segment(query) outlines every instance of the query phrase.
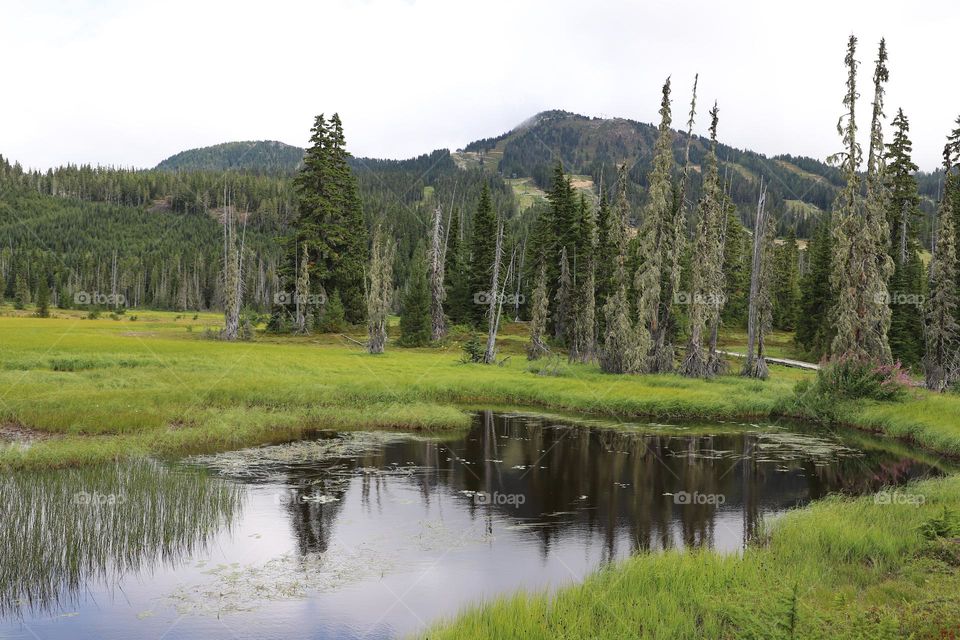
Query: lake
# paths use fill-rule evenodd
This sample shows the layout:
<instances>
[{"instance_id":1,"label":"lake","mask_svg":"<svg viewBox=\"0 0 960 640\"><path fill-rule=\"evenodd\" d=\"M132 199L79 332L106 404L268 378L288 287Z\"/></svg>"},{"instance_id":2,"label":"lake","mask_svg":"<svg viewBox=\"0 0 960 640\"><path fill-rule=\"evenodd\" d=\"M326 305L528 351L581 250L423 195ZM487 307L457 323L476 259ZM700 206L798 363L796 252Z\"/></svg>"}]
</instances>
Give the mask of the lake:
<instances>
[{"instance_id":1,"label":"lake","mask_svg":"<svg viewBox=\"0 0 960 640\"><path fill-rule=\"evenodd\" d=\"M304 441L169 462L147 461L92 468L8 474L0 484L0 638L164 638L391 638L413 633L471 603L522 589L549 589L575 581L608 562L636 553L703 546L738 554L758 530L788 510L834 492L861 494L944 472L934 458L858 432L826 430L794 424L624 424L478 411L470 429L448 433L319 433Z\"/></svg>"}]
</instances>

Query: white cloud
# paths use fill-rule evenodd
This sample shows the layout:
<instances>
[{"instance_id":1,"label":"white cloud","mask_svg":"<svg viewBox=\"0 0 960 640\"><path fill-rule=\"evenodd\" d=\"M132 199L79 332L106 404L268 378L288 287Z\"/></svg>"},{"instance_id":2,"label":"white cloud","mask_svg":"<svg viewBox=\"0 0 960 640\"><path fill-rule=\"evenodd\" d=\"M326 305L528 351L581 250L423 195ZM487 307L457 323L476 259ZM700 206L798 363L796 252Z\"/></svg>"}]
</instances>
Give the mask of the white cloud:
<instances>
[{"instance_id":1,"label":"white cloud","mask_svg":"<svg viewBox=\"0 0 960 640\"><path fill-rule=\"evenodd\" d=\"M833 127L842 109L844 41L851 31L860 37L862 123L868 121L872 61L880 37L886 35L890 51L889 117L902 105L911 121L916 160L926 170L936 167L944 137L960 110L960 87L945 68L955 60L953 29L960 15L956 2L925 3L922 10L888 2L806 2L785 8L770 2L553 2L431 0L412 2L394 0L299 2L20 2L4 8L0 36L6 54L5 97L0 104L0 153L34 167L83 162L147 167L182 149L240 139L274 139L304 145L315 113L340 111L351 150L359 156L404 157L500 133L540 110L558 108L589 114L656 120L662 78L673 74L676 121L683 121L692 75L699 71L702 107L698 131L706 131L706 103L720 99L722 141L741 148L824 157L840 147Z\"/></svg>"}]
</instances>

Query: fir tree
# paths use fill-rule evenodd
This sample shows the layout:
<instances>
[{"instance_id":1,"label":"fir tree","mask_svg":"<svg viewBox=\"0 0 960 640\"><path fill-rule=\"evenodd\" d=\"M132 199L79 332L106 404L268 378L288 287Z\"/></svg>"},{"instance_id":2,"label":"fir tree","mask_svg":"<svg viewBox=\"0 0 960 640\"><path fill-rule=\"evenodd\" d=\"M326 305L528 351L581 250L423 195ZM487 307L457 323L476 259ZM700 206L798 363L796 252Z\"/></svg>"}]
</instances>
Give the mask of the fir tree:
<instances>
[{"instance_id":1,"label":"fir tree","mask_svg":"<svg viewBox=\"0 0 960 640\"><path fill-rule=\"evenodd\" d=\"M616 259L617 251L615 241L611 236L614 225L614 216L607 198L607 194L603 192L601 183L597 220L597 243L595 255L596 279L596 286L595 301L598 309L602 309L613 288L613 282L616 265ZM602 337L604 321L601 313L598 322L598 334Z\"/></svg>"},{"instance_id":2,"label":"fir tree","mask_svg":"<svg viewBox=\"0 0 960 640\"><path fill-rule=\"evenodd\" d=\"M18 310L24 310L30 302L30 294L26 278L22 272L18 272L15 277L14 298L14 308Z\"/></svg>"},{"instance_id":3,"label":"fir tree","mask_svg":"<svg viewBox=\"0 0 960 640\"><path fill-rule=\"evenodd\" d=\"M311 252L309 256L311 293L315 294L322 290L339 290L344 303L347 320L352 323L362 322L365 316L364 299L364 268L367 258L367 234L356 180L348 163L350 155L346 150L342 124L336 113L328 123L322 114L316 117L311 133L310 146L305 153L302 168L294 180L298 203L298 215L294 226L296 231L289 243L287 275L297 274L296 267L300 262L299 247L307 245Z\"/></svg>"},{"instance_id":4,"label":"fir tree","mask_svg":"<svg viewBox=\"0 0 960 640\"><path fill-rule=\"evenodd\" d=\"M36 300L36 316L43 318L48 318L50 315L49 307L50 299L50 292L46 277L42 275L39 279L38 290Z\"/></svg>"},{"instance_id":5,"label":"fir tree","mask_svg":"<svg viewBox=\"0 0 960 640\"><path fill-rule=\"evenodd\" d=\"M837 330L830 350L834 357L888 363L892 360L887 335L890 319L887 284L892 268L887 249L886 200L883 183L881 120L883 113L883 84L887 79L885 46L882 40L874 78L875 94L867 172L867 194L865 204L860 194L861 181L858 173L861 151L856 139L857 128L855 119L857 62L855 58L856 37L850 36L845 62L848 68L847 93L843 101L848 113L837 127L847 149L834 157L840 157L846 186L835 202L835 253L833 281L838 293L835 317Z\"/></svg>"},{"instance_id":6,"label":"fir tree","mask_svg":"<svg viewBox=\"0 0 960 640\"><path fill-rule=\"evenodd\" d=\"M646 358L644 369L659 371L666 362L666 342L663 333L661 308L664 278L672 278L669 268L673 257L671 251L674 238L674 205L671 178L675 162L673 152L673 132L671 128L670 93L669 77L663 87L660 112L661 120L654 153L653 168L649 178L648 198L644 211L644 218L638 235L640 263L633 282L637 293L637 318L636 327L637 345Z\"/></svg>"},{"instance_id":7,"label":"fir tree","mask_svg":"<svg viewBox=\"0 0 960 640\"><path fill-rule=\"evenodd\" d=\"M604 318L602 338L599 356L600 369L607 373L638 373L644 368L647 352L640 344L637 332L631 320L627 270L626 266L628 245L626 230L629 212L626 196L626 168L622 164L619 171L618 201L612 221L608 228L608 241L613 250L614 264L610 291L602 310Z\"/></svg>"},{"instance_id":8,"label":"fir tree","mask_svg":"<svg viewBox=\"0 0 960 640\"><path fill-rule=\"evenodd\" d=\"M697 220L696 237L691 265L689 308L690 336L684 359L681 365L681 374L690 377L705 377L709 375L708 360L704 352L704 339L708 326L712 328L714 315L718 316L722 298L723 249L721 228L724 223L724 205L719 180L716 156L716 135L718 119L718 111L716 103L711 111L711 145L704 162L704 174L702 192L696 211Z\"/></svg>"},{"instance_id":9,"label":"fir tree","mask_svg":"<svg viewBox=\"0 0 960 640\"><path fill-rule=\"evenodd\" d=\"M490 195L489 186L484 183L473 224L469 268L469 276L471 303L469 317L474 326L481 326L486 318L488 298L491 294L491 280L496 240L497 224Z\"/></svg>"},{"instance_id":10,"label":"fir tree","mask_svg":"<svg viewBox=\"0 0 960 640\"><path fill-rule=\"evenodd\" d=\"M595 266L596 222L593 212L587 204L585 196L581 193L578 209L577 237L575 248L573 297L573 322L569 357L571 361L592 362L596 355L596 306L595 291L596 287Z\"/></svg>"},{"instance_id":11,"label":"fir tree","mask_svg":"<svg viewBox=\"0 0 960 640\"><path fill-rule=\"evenodd\" d=\"M346 326L345 311L339 291L335 289L325 304L321 313L318 325L319 330L325 333L338 333L344 330Z\"/></svg>"},{"instance_id":12,"label":"fir tree","mask_svg":"<svg viewBox=\"0 0 960 640\"><path fill-rule=\"evenodd\" d=\"M400 322L400 344L408 347L427 346L431 340L431 305L430 284L428 280L428 261L425 249L421 243L417 247L410 263L405 292L403 297Z\"/></svg>"},{"instance_id":13,"label":"fir tree","mask_svg":"<svg viewBox=\"0 0 960 640\"><path fill-rule=\"evenodd\" d=\"M775 249L775 261L773 273L774 285L772 294L773 298L773 323L776 328L787 331L793 331L796 327L800 298L799 259L799 251L796 236L795 229L791 228L783 245Z\"/></svg>"},{"instance_id":14,"label":"fir tree","mask_svg":"<svg viewBox=\"0 0 960 640\"><path fill-rule=\"evenodd\" d=\"M469 270L464 252L464 244L461 237L460 213L454 209L451 213L447 234L447 246L445 252L445 276L446 298L448 302L446 309L448 316L453 323L464 323L470 321L470 314L473 308L473 301L470 293Z\"/></svg>"},{"instance_id":15,"label":"fir tree","mask_svg":"<svg viewBox=\"0 0 960 640\"><path fill-rule=\"evenodd\" d=\"M831 230L832 226L831 218L826 216L821 219L807 248L807 270L801 281L801 292L795 340L811 359L818 359L827 355L833 338L834 325L830 318L835 305L835 290L831 283L832 259L833 254Z\"/></svg>"},{"instance_id":16,"label":"fir tree","mask_svg":"<svg viewBox=\"0 0 960 640\"><path fill-rule=\"evenodd\" d=\"M558 277L555 298L554 315L555 338L561 344L569 345L571 341L573 292L573 285L566 245L560 247Z\"/></svg>"},{"instance_id":17,"label":"fir tree","mask_svg":"<svg viewBox=\"0 0 960 640\"><path fill-rule=\"evenodd\" d=\"M944 152L945 184L938 214L937 240L930 268L929 300L927 304L926 347L924 362L926 386L931 390L942 392L960 380L960 329L956 317L958 309L958 287L957 238L956 221L958 210L955 196L960 189L960 174L950 172L960 156L960 143L955 150L949 140Z\"/></svg>"},{"instance_id":18,"label":"fir tree","mask_svg":"<svg viewBox=\"0 0 960 640\"><path fill-rule=\"evenodd\" d=\"M887 212L894 271L889 284L891 313L891 324L888 336L893 357L905 364L912 366L920 364L923 353L923 315L920 303L924 296L923 265L919 255L918 221L922 214L919 208L920 199L915 174L919 167L912 161L912 143L909 137L909 123L901 108L893 121L894 130L892 142L887 145L887 181L889 193Z\"/></svg>"},{"instance_id":19,"label":"fir tree","mask_svg":"<svg viewBox=\"0 0 960 640\"><path fill-rule=\"evenodd\" d=\"M546 335L549 312L549 302L547 286L546 263L541 263L538 273L535 287L532 298L532 312L530 324L530 341L527 348L527 356L529 360L535 360L547 354L549 350L546 344Z\"/></svg>"}]
</instances>

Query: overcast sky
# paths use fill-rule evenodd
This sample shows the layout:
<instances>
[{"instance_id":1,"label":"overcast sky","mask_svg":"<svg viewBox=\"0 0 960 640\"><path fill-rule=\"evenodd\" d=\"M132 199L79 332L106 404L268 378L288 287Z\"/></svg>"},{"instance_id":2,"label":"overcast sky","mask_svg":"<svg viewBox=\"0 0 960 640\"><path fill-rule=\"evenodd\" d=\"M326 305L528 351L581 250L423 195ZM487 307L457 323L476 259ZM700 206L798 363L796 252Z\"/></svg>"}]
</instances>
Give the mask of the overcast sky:
<instances>
[{"instance_id":1,"label":"overcast sky","mask_svg":"<svg viewBox=\"0 0 960 640\"><path fill-rule=\"evenodd\" d=\"M594 116L622 116L646 122L656 121L660 87L666 75L673 74L676 122L683 120L694 73L699 72L702 114L695 129L705 134L707 101L719 99L721 141L768 154L789 153L822 158L839 149L835 127L844 90L843 48L851 31L859 37L862 142L868 125L872 67L880 37L886 36L889 50L888 121L901 106L910 118L916 160L923 169L936 169L945 136L960 111L960 83L955 79L960 2L789 2L674 2L443 0L186 1L4 1L0 7L0 41L4 51L3 97L0 101L0 154L36 169L72 162L147 167L180 150L234 140L270 139L305 146L314 114L339 111L354 155L400 158L499 134L539 111L558 108Z\"/></svg>"}]
</instances>

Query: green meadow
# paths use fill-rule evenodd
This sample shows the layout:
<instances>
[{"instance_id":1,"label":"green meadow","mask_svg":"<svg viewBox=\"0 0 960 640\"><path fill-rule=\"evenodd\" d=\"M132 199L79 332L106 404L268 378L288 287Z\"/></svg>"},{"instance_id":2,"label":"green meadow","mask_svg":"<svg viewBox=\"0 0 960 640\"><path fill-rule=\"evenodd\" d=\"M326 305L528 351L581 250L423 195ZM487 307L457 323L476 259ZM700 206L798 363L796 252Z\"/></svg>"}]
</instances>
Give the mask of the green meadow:
<instances>
[{"instance_id":1,"label":"green meadow","mask_svg":"<svg viewBox=\"0 0 960 640\"><path fill-rule=\"evenodd\" d=\"M294 440L316 429L409 429L435 433L467 427L470 407L510 406L545 412L585 414L616 426L617 421L760 420L804 416L804 404L795 400L794 385L816 374L775 366L767 382L727 375L708 382L672 376L610 376L593 366L569 365L561 358L530 364L523 355L525 327L507 324L500 338L500 366L461 363L462 333L455 333L445 345L426 349L400 349L391 343L383 356L371 356L355 343L362 334L292 337L259 333L253 342L225 343L212 338L221 320L220 315L142 311L90 319L80 312L56 310L54 318L43 319L0 308L0 425L7 444L0 449L0 463L8 473L19 469L80 466L90 463L146 457L164 458ZM734 637L739 638L843 637L847 638L954 637L960 629L960 475L910 484L893 501L833 496L767 524L742 555L724 556L707 550L643 554L604 569L554 593L522 593L478 605L453 620L442 621L425 633L428 638ZM960 396L934 395L918 389L901 402L872 402L843 405L838 412L844 423L896 437L939 456L960 456ZM777 335L774 348L790 356L789 339ZM738 334L725 335L724 348L736 350Z\"/></svg>"}]
</instances>

